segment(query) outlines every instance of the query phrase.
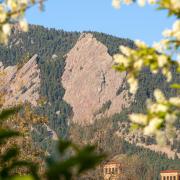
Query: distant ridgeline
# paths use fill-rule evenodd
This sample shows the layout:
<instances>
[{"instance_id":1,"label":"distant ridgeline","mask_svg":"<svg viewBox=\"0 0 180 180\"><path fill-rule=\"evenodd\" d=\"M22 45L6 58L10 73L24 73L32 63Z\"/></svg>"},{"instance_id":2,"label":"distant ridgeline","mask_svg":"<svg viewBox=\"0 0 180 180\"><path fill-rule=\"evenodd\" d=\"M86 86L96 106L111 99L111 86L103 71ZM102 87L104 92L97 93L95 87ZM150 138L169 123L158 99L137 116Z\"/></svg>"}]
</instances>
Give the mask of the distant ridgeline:
<instances>
[{"instance_id":1,"label":"distant ridgeline","mask_svg":"<svg viewBox=\"0 0 180 180\"><path fill-rule=\"evenodd\" d=\"M49 122L50 127L56 131L60 137L66 135L67 129L67 124L68 118L71 113L71 107L62 99L64 92L64 90L60 82L60 78L63 72L65 64L64 58L63 56L74 46L80 34L76 32L70 33L62 31L58 31L54 29L49 30L43 27L39 26L30 26L30 30L26 33L22 33L15 28L10 39L8 47L0 46L0 61L6 66L24 63L24 60L27 59L35 54L38 54L38 63L41 73L41 87L40 92L41 96L46 98L47 103L44 107L36 109L41 113L48 116ZM47 143L49 142L47 137L47 133L44 128L38 127L39 133L34 135L35 141L39 141L44 148L48 147ZM55 113L58 111L62 112L60 116Z\"/></svg>"},{"instance_id":2,"label":"distant ridgeline","mask_svg":"<svg viewBox=\"0 0 180 180\"><path fill-rule=\"evenodd\" d=\"M46 98L47 102L46 106L37 110L42 113L48 115L49 119L50 126L61 136L66 136L68 118L70 117L72 112L71 107L67 103L63 101L64 90L61 84L60 79L63 73L65 64L65 56L76 43L81 33L75 32L66 32L62 30L48 29L41 26L36 26L32 25L27 33L23 33L16 29L15 28L10 39L8 47L0 46L0 61L2 61L4 66L14 65L23 63L25 59L31 58L34 54L38 54L38 63L40 68L41 74L41 96ZM96 38L104 43L106 43L109 48L109 53L114 54L112 53L118 52L118 48L121 44L126 46L133 47L133 41L129 40L122 39L100 33L92 32ZM59 116L57 112L61 112Z\"/></svg>"},{"instance_id":3,"label":"distant ridgeline","mask_svg":"<svg viewBox=\"0 0 180 180\"><path fill-rule=\"evenodd\" d=\"M76 32L66 32L62 30L49 29L39 26L30 25L30 30L26 33L21 32L16 29L14 29L10 39L8 47L0 46L0 61L2 61L5 66L21 64L35 54L38 54L38 63L41 74L41 83L40 96L46 99L46 102L44 106L34 109L40 113L48 116L49 120L49 127L56 132L58 136L63 137L72 136L71 138L76 140L76 136L71 131L72 127L79 129L75 133L81 138L85 141L88 141L86 137L90 134L94 134L97 126L96 122L90 128L91 132L87 131L83 131L79 125L74 124L69 127L69 121L73 115L73 109L68 103L63 100L65 90L62 85L61 80L64 71L66 54L73 48L82 33ZM108 129L109 135L118 129L116 129L118 122L127 121L127 115L131 112L145 112L145 100L148 98L153 98L153 92L156 87L160 88L165 94L168 97L178 94L175 90L169 88L163 76L159 73L158 75L153 75L148 69L144 69L139 76L140 82L140 87L130 107L125 109L111 117L108 118L108 121L112 121L112 128ZM125 140L121 139L122 148L123 148L123 153L129 152L130 154L137 153L141 156L145 156L152 164L158 162L163 169L170 168L176 168L180 167L180 160L167 160L166 156L156 155L156 153L137 148L135 144L128 144ZM127 39L123 39L101 33L93 32L87 32L94 35L94 37L108 48L108 52L111 56L119 51L119 45L124 45L133 48L135 48L133 41ZM50 146L49 144L52 140L48 137L48 133L44 127L36 127L38 131L33 136L35 141L39 143L43 148L51 152ZM127 82L125 87L120 87L117 92L117 96L124 90L128 91ZM107 147L113 147L112 143L117 141L105 139ZM180 82L180 75L174 73L173 81ZM108 104L107 109L111 104L110 100L109 103L104 102L104 106L101 112L104 112L106 107L105 105ZM171 147L180 151L180 144L176 143L175 147ZM113 151L117 153L122 153L122 150L117 149ZM103 129L103 122L101 126L98 125L98 129ZM180 128L179 122L176 127ZM155 176L158 177L158 172ZM112 154L113 149L110 150ZM154 160L150 159L152 156ZM166 160L166 165L164 165Z\"/></svg>"}]
</instances>

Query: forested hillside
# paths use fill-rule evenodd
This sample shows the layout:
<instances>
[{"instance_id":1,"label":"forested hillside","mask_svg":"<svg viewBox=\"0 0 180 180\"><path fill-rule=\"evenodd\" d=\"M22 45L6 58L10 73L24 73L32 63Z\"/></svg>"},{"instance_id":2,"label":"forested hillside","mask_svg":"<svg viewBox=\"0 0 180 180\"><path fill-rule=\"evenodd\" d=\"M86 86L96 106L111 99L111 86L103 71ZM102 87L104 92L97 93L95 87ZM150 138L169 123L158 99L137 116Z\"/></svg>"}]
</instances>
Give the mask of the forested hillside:
<instances>
[{"instance_id":1,"label":"forested hillside","mask_svg":"<svg viewBox=\"0 0 180 180\"><path fill-rule=\"evenodd\" d=\"M65 56L73 46L74 46L80 35L80 33L76 32L66 32L62 30L48 29L40 26L36 26L32 25L27 33L22 33L16 26L10 38L8 47L0 46L0 52L1 56L0 60L6 66L18 64L22 64L35 54L39 55L38 56L38 63L40 68L41 74L41 91L40 93L43 98L46 98L47 103L44 107L38 110L39 112L44 113L49 116L49 122L51 127L61 136L65 136L67 128L67 122L72 112L71 107L67 103L63 101L64 90L61 84L60 79L62 75L64 69L65 63ZM130 40L118 39L112 36L110 36L100 33L93 32L96 38L107 44L108 44L110 52L113 53L117 51L119 45L123 44L128 46L133 47L133 42ZM60 115L58 115L57 111L60 111Z\"/></svg>"},{"instance_id":2,"label":"forested hillside","mask_svg":"<svg viewBox=\"0 0 180 180\"><path fill-rule=\"evenodd\" d=\"M42 109L38 109L38 111L44 114L48 115L49 119L50 126L54 129L61 135L65 135L66 129L67 119L70 114L71 109L67 103L62 100L64 90L60 83L60 78L63 72L64 66L64 56L73 46L79 37L79 33L70 33L62 31L58 31L53 29L49 30L45 28L38 26L31 26L29 33L23 33L16 28L15 28L10 40L8 48L1 46L0 49L1 59L4 65L14 65L18 63L24 63L24 61L35 54L38 54L38 63L40 68L41 74L41 91L40 93L43 98L46 98L47 103ZM59 117L57 116L56 111L61 110L61 116Z\"/></svg>"},{"instance_id":3,"label":"forested hillside","mask_svg":"<svg viewBox=\"0 0 180 180\"><path fill-rule=\"evenodd\" d=\"M95 122L94 124L82 128L82 127L76 124L72 124L70 128L69 135L77 144L85 144L89 143L96 144L99 152L107 152L108 156L110 160L116 156L120 156L124 154L136 159L136 160L130 162L130 166L129 166L132 177L134 176L136 180L160 180L159 173L161 170L172 169L179 169L180 165L180 160L176 155L175 158L170 158L164 153L156 153L148 149L143 148L138 146L134 143L130 143L116 133L119 127L118 122L123 121L127 121L124 116L119 114L111 118L104 118ZM148 139L144 140L148 143L152 143L154 139ZM124 159L123 164L127 164L128 159ZM140 171L142 173L136 173Z\"/></svg>"},{"instance_id":4,"label":"forested hillside","mask_svg":"<svg viewBox=\"0 0 180 180\"><path fill-rule=\"evenodd\" d=\"M48 117L49 123L49 127L61 137L67 137L80 144L93 143L97 144L99 152L105 151L110 153L110 157L119 154L137 155L145 162L146 173L153 173L154 180L159 178L159 171L164 169L171 168L176 169L180 167L180 159L176 156L175 160L170 159L165 155L159 154L143 148L137 147L135 143L131 144L116 134L119 129L123 129L124 133L128 135L128 128L123 128L123 122L126 122L129 127L128 114L132 112L145 112L145 100L148 98L153 98L153 92L156 86L164 92L167 97L174 96L177 92L174 90L170 89L164 78L160 73L157 75L152 74L148 69L143 70L139 76L140 82L140 87L132 103L129 108L126 108L110 117L104 117L99 119L93 124L83 127L77 124L71 123L71 119L73 115L73 109L68 103L63 100L65 90L62 85L61 80L66 63L65 61L67 53L74 47L81 33L77 32L66 32L62 30L49 29L39 26L32 25L27 33L20 32L17 27L15 27L9 41L8 47L0 45L0 61L2 61L5 66L16 65L21 66L35 54L38 54L38 65L40 69L41 86L40 89L40 96L45 102L42 107L37 107L33 110ZM87 32L94 35L94 37L108 48L108 53L112 55L119 51L119 45L124 45L132 48L136 48L132 40L123 39L101 33L93 32ZM36 130L33 134L34 141L38 143L44 150L48 150L51 154L53 151L54 143L50 137L46 128L41 126L35 126ZM122 92L127 91L129 97L133 95L129 94L127 82L123 82L124 86L119 88L115 96L119 96ZM108 109L112 102L108 101L107 100L99 111L103 114ZM177 152L180 152L180 142L176 139L172 146ZM145 139L143 136L141 141L147 144L155 143L153 138ZM174 73L173 81L180 82L180 75ZM179 123L177 123L177 130L179 127Z\"/></svg>"}]
</instances>

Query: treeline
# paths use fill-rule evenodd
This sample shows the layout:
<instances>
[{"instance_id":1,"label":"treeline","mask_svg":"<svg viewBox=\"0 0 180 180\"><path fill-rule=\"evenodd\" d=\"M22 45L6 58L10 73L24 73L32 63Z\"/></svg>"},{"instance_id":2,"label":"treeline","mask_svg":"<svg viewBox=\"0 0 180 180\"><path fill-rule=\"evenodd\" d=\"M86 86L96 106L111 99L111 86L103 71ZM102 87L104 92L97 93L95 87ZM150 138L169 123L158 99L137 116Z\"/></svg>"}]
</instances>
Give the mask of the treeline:
<instances>
[{"instance_id":1,"label":"treeline","mask_svg":"<svg viewBox=\"0 0 180 180\"><path fill-rule=\"evenodd\" d=\"M53 130L61 137L70 137L74 140L80 143L87 143L89 139L93 140L89 142L98 144L99 151L103 150L113 155L111 156L121 153L130 154L132 155L137 154L141 158L147 160L155 168L153 174L156 180L159 175L159 170L163 169L180 167L179 160L170 160L164 155L157 154L150 151L142 149L128 143L114 135L118 121L128 121L128 114L132 112L145 112L145 99L153 97L153 91L155 87L158 87L165 92L166 96L171 96L176 94L177 92L169 88L164 78L160 73L156 76L150 73L147 69L142 71L139 77L140 81L140 86L133 103L130 108L124 110L120 113L115 115L109 119L97 121L94 125L82 129L82 128L77 125L68 126L69 120L73 114L71 107L63 99L64 93L65 91L61 83L61 77L63 73L65 65L65 56L75 44L80 36L80 32L66 32L62 30L49 29L39 26L30 26L30 30L26 33L19 32L15 28L10 39L8 46L0 46L0 53L1 57L0 60L5 66L24 63L24 57L31 56L38 53L38 62L41 72L41 87L40 91L41 97L45 99L46 101L45 105L36 109L37 113L48 116L49 121L48 125ZM119 45L124 45L132 48L136 48L132 40L123 39L101 33L91 32L97 40L98 40L108 47L109 54L112 55L119 51ZM37 131L33 133L33 140L37 143L45 150L51 153L56 153L53 151L55 144L52 140L47 131L43 126L36 126ZM123 91L128 90L128 86L126 82L126 86L122 88L120 87L117 93L118 97ZM180 75L174 73L174 81L180 81ZM110 106L110 102L105 104L104 108L108 108Z\"/></svg>"},{"instance_id":2,"label":"treeline","mask_svg":"<svg viewBox=\"0 0 180 180\"><path fill-rule=\"evenodd\" d=\"M76 124L71 124L71 129L70 127L69 135L72 140L78 144L87 144L89 143L96 144L99 152L107 153L109 155L108 159L112 159L116 156L120 156L123 154L134 160L129 164L127 169L129 169L127 173L131 171L131 176L136 180L160 180L160 171L168 169L178 169L180 166L180 160L176 155L175 159L169 159L166 154L161 153L157 153L148 149L142 148L135 145L137 144L131 144L126 141L117 135L116 136L117 129L117 125L115 121L113 121L109 118L105 118L95 121L94 125L85 126L87 127L82 127ZM127 165L128 158L125 158L122 162ZM101 174L96 170L96 175ZM143 170L141 174L136 172ZM94 175L89 175L90 177Z\"/></svg>"},{"instance_id":3,"label":"treeline","mask_svg":"<svg viewBox=\"0 0 180 180\"><path fill-rule=\"evenodd\" d=\"M62 99L64 94L64 89L61 84L61 76L64 70L65 63L64 59L64 55L68 53L70 49L74 46L80 34L76 32L66 32L62 30L49 29L39 26L30 26L30 30L26 33L19 32L15 28L10 39L8 46L9 47L1 46L0 47L1 60L5 66L12 65L20 64L24 62L24 57L28 56L31 57L35 54L38 54L38 63L41 73L41 87L40 91L41 97L46 98L46 104L42 107L35 110L40 114L48 116L49 121L49 125L52 129L56 131L59 136L62 137L66 136L68 119L71 114L71 107ZM49 147L49 143L51 143L51 140L48 136L46 129L41 127L37 127L37 133L33 134L34 140L39 142L45 149ZM59 110L60 115L56 114Z\"/></svg>"},{"instance_id":4,"label":"treeline","mask_svg":"<svg viewBox=\"0 0 180 180\"><path fill-rule=\"evenodd\" d=\"M61 77L63 73L65 64L65 56L76 43L81 33L75 32L66 32L62 30L48 29L41 26L36 26L32 25L27 33L23 33L15 29L14 29L8 45L8 47L0 45L0 53L1 57L0 61L2 61L5 66L14 65L24 63L24 59L28 57L32 57L34 54L38 54L38 62L41 72L41 87L40 91L41 97L46 98L46 104L42 107L35 110L41 114L47 115L49 120L49 126L54 130L55 130L60 137L66 137L68 127L67 126L69 120L72 113L71 107L63 100L64 90L61 83ZM112 54L117 51L120 44L125 45L132 47L134 43L130 40L117 38L112 36L106 35L102 33L92 32L97 39L108 46L110 52L108 53ZM35 141L39 141L45 149L49 146L46 141L48 139L46 130L38 126L38 134L33 135ZM46 139L45 141L42 139Z\"/></svg>"}]
</instances>

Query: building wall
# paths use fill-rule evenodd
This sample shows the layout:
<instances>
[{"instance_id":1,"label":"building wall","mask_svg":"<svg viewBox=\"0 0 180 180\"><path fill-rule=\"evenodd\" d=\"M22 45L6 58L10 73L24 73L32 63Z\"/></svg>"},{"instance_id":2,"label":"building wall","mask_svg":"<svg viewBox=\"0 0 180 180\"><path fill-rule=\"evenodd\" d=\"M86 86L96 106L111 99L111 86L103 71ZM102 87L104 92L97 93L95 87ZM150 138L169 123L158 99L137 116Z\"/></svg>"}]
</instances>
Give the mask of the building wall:
<instances>
[{"instance_id":1,"label":"building wall","mask_svg":"<svg viewBox=\"0 0 180 180\"><path fill-rule=\"evenodd\" d=\"M103 168L103 172L104 180L109 180L109 179L113 180L117 180L119 177L123 177L123 172L121 164L117 163L108 163L104 165Z\"/></svg>"},{"instance_id":2,"label":"building wall","mask_svg":"<svg viewBox=\"0 0 180 180\"><path fill-rule=\"evenodd\" d=\"M171 172L173 173L161 173L161 180L180 180L180 174L176 172Z\"/></svg>"}]
</instances>

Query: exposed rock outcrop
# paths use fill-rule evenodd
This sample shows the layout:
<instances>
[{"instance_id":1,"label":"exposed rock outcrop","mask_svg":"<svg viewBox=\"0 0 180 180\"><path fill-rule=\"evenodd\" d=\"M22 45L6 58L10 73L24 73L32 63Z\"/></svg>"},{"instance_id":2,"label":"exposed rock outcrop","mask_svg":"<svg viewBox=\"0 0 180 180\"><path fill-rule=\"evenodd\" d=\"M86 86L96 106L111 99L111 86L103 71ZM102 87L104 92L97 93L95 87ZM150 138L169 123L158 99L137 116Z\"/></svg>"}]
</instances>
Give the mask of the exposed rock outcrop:
<instances>
[{"instance_id":1,"label":"exposed rock outcrop","mask_svg":"<svg viewBox=\"0 0 180 180\"><path fill-rule=\"evenodd\" d=\"M3 93L4 97L4 105L5 107L15 105L19 103L29 102L30 103L34 106L38 105L37 104L37 100L39 99L40 78L40 69L38 68L37 59L38 55L34 55L29 61L20 67L20 65L4 67L2 63L0 63L0 75L1 73L0 80L1 84L0 85L0 92Z\"/></svg>"},{"instance_id":2,"label":"exposed rock outcrop","mask_svg":"<svg viewBox=\"0 0 180 180\"><path fill-rule=\"evenodd\" d=\"M72 106L74 115L73 118L73 122L76 122L80 124L87 124L92 123L95 118L96 118L95 114L108 102L109 104L107 108L105 107L103 114L109 116L121 111L123 107L128 107L130 100L124 98L127 92L123 92L118 95L117 94L119 87L123 86L126 73L122 73L116 72L112 68L113 62L112 57L108 54L108 50L106 46L99 42L94 38L92 34L82 34L77 43L68 54L66 60L66 64L64 73L62 77L62 83L65 89L64 100Z\"/></svg>"}]
</instances>

